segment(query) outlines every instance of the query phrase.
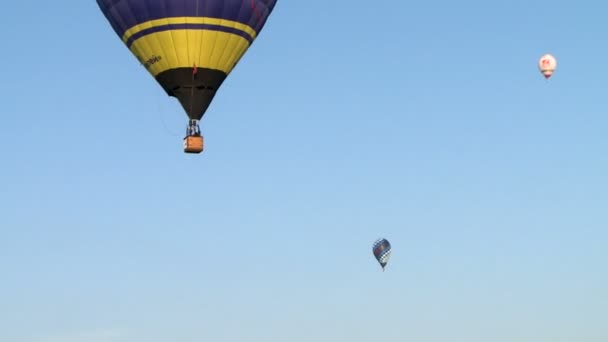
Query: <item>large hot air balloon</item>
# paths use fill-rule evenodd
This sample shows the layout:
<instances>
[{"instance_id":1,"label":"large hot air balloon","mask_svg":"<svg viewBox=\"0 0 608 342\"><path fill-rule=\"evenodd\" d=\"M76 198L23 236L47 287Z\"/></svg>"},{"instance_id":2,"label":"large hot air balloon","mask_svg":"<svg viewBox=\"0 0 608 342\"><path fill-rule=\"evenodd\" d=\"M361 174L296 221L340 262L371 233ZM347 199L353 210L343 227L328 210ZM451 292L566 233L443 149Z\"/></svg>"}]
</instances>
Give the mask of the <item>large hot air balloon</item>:
<instances>
[{"instance_id":1,"label":"large hot air balloon","mask_svg":"<svg viewBox=\"0 0 608 342\"><path fill-rule=\"evenodd\" d=\"M541 73L543 74L546 79L549 79L552 75L556 68L557 64L556 60L553 56L549 54L545 54L539 59L538 66Z\"/></svg>"},{"instance_id":2,"label":"large hot air balloon","mask_svg":"<svg viewBox=\"0 0 608 342\"><path fill-rule=\"evenodd\" d=\"M383 271L388 263L391 253L391 245L388 240L383 238L379 239L374 243L372 248L373 254L376 259L381 266Z\"/></svg>"},{"instance_id":3,"label":"large hot air balloon","mask_svg":"<svg viewBox=\"0 0 608 342\"><path fill-rule=\"evenodd\" d=\"M188 153L200 153L203 149L203 138L200 132L199 123L223 82L260 33L275 5L277 0L97 0L99 7L116 33L135 56L169 95L178 99L189 118L189 123L184 143L184 151Z\"/></svg>"}]
</instances>

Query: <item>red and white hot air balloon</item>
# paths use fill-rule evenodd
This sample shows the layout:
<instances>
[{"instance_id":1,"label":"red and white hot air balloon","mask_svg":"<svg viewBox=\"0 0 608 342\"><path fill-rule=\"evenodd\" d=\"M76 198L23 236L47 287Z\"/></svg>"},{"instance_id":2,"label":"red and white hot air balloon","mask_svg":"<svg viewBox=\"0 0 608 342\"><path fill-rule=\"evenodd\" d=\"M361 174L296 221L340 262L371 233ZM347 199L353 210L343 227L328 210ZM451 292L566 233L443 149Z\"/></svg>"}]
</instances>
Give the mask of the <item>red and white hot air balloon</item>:
<instances>
[{"instance_id":1,"label":"red and white hot air balloon","mask_svg":"<svg viewBox=\"0 0 608 342\"><path fill-rule=\"evenodd\" d=\"M552 75L556 68L557 64L555 57L549 54L544 54L540 59L538 63L539 71L543 74L546 79L549 79Z\"/></svg>"}]
</instances>

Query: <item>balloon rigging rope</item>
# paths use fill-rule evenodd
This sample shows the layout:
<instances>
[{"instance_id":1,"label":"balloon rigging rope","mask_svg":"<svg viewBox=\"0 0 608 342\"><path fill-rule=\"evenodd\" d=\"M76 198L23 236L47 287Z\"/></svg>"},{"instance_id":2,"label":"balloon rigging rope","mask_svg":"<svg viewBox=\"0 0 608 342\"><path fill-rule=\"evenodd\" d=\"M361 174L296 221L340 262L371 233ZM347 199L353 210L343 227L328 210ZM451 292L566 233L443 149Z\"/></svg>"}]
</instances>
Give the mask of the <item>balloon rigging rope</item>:
<instances>
[{"instance_id":1,"label":"balloon rigging rope","mask_svg":"<svg viewBox=\"0 0 608 342\"><path fill-rule=\"evenodd\" d=\"M193 67L192 80L191 92L190 103L190 113L193 113L193 109L194 93L194 84L195 78L196 66Z\"/></svg>"},{"instance_id":2,"label":"balloon rigging rope","mask_svg":"<svg viewBox=\"0 0 608 342\"><path fill-rule=\"evenodd\" d=\"M164 128L166 133L173 137L179 136L179 134L171 130L167 125L162 115L162 110L163 109L159 110L158 111L159 118Z\"/></svg>"}]
</instances>

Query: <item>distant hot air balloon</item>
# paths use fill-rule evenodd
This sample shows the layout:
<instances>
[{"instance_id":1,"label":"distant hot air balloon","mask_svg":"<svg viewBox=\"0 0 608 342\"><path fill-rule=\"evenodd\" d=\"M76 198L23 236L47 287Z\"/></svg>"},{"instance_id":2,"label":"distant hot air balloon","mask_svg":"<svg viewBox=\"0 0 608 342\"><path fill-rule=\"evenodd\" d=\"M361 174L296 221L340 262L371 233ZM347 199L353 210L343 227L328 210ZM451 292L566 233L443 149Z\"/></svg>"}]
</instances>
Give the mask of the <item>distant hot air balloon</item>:
<instances>
[{"instance_id":1,"label":"distant hot air balloon","mask_svg":"<svg viewBox=\"0 0 608 342\"><path fill-rule=\"evenodd\" d=\"M388 240L383 238L378 240L374 243L372 248L373 254L378 262L382 266L383 272L389 260L391 253L391 245Z\"/></svg>"},{"instance_id":2,"label":"distant hot air balloon","mask_svg":"<svg viewBox=\"0 0 608 342\"><path fill-rule=\"evenodd\" d=\"M188 153L200 153L203 149L203 139L200 132L199 123L223 82L260 33L278 0L97 0L98 6L116 33L134 55L169 95L178 99L190 120L184 143L184 150Z\"/></svg>"},{"instance_id":3,"label":"distant hot air balloon","mask_svg":"<svg viewBox=\"0 0 608 342\"><path fill-rule=\"evenodd\" d=\"M544 54L540 59L538 63L539 71L543 74L546 79L549 79L552 75L556 68L557 64L556 60L553 56L549 54Z\"/></svg>"}]
</instances>

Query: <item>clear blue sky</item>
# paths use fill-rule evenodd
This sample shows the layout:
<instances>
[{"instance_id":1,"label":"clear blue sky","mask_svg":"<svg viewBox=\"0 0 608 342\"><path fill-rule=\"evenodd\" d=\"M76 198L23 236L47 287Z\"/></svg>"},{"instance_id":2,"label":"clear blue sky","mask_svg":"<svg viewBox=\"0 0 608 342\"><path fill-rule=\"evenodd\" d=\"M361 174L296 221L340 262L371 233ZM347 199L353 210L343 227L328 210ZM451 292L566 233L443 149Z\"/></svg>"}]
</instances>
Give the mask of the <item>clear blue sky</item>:
<instances>
[{"instance_id":1,"label":"clear blue sky","mask_svg":"<svg viewBox=\"0 0 608 342\"><path fill-rule=\"evenodd\" d=\"M608 136L607 72L603 66L608 32L605 1L375 1L279 1L263 32L223 86L201 124L207 147L202 155L185 155L180 147L187 120L178 102L168 97L117 38L93 0L13 1L3 4L2 93L0 216L0 341L15 342L241 342L377 341L454 342L607 342L608 278ZM384 236L394 245L387 271L383 273L371 254L372 242ZM559 68L548 83L537 70L538 57L547 52L556 55Z\"/></svg>"}]
</instances>

